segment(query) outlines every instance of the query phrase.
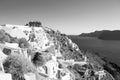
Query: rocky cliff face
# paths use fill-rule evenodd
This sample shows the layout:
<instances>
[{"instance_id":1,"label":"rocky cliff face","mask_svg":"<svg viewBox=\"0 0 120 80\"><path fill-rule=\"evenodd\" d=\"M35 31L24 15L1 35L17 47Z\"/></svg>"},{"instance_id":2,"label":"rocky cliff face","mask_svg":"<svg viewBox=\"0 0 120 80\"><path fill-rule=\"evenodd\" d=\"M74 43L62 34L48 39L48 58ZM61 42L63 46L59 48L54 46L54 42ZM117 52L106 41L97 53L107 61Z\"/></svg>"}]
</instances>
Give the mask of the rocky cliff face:
<instances>
[{"instance_id":1,"label":"rocky cliff face","mask_svg":"<svg viewBox=\"0 0 120 80\"><path fill-rule=\"evenodd\" d=\"M88 56L81 52L77 45L72 42L65 34L61 34L59 31L55 31L46 27L31 27L27 26L9 25L2 25L4 26L0 26L0 66L1 70L0 76L0 80L115 80L112 75L105 70L104 69L102 65L93 59L88 57Z\"/></svg>"}]
</instances>

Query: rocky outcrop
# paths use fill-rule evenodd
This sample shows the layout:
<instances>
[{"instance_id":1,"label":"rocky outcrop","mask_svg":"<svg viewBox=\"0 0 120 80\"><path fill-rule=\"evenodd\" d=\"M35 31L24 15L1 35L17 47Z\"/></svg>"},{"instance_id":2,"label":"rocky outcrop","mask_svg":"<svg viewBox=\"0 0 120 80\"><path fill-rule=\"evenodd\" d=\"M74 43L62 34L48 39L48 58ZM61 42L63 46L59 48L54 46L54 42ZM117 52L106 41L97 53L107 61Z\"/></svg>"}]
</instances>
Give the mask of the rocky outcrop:
<instances>
[{"instance_id":1,"label":"rocky outcrop","mask_svg":"<svg viewBox=\"0 0 120 80\"><path fill-rule=\"evenodd\" d=\"M4 57L0 59L1 69L1 73L4 74L10 74L12 79L10 80L115 80L112 75L105 70L104 69L100 64L95 61L91 61L92 59L88 58L85 54L81 52L77 45L70 40L66 35L62 34L58 31L55 31L46 27L31 27L27 26L9 25L3 25L5 26L0 26L0 48L1 52L0 53L0 57ZM0 80L1 80L1 76L0 74ZM2 80L6 80L4 79L2 79Z\"/></svg>"}]
</instances>

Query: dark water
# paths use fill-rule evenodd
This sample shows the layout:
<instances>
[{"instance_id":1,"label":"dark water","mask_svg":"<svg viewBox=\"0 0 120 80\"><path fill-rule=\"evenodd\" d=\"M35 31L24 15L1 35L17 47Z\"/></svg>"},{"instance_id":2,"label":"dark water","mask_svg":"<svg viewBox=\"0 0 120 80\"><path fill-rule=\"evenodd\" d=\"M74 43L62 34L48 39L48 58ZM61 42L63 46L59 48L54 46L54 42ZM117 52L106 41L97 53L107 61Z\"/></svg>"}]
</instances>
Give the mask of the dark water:
<instances>
[{"instance_id":1,"label":"dark water","mask_svg":"<svg viewBox=\"0 0 120 80\"><path fill-rule=\"evenodd\" d=\"M110 61L111 61L119 65L120 67L120 41L116 41L102 40L95 38L90 38L86 37L88 38L82 37L73 36L69 38L73 39L71 40L74 42L78 45L81 50L87 51L88 50L99 53L101 55L99 56L105 57Z\"/></svg>"}]
</instances>

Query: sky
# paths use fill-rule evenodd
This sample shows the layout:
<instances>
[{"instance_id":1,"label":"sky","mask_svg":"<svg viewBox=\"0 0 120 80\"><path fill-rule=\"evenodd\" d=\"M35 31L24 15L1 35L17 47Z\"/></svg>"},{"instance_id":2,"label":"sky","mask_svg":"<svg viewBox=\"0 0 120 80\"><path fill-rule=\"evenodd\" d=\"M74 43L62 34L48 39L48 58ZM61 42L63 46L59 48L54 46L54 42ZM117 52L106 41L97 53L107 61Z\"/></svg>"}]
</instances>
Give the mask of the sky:
<instances>
[{"instance_id":1,"label":"sky","mask_svg":"<svg viewBox=\"0 0 120 80\"><path fill-rule=\"evenodd\" d=\"M0 24L8 24L23 25L30 21L38 21L42 22L42 25L45 26L49 27L53 29L61 31L62 33L69 34L73 34L77 35L81 33L85 33L92 32L96 30L120 30L120 0L0 0Z\"/></svg>"}]
</instances>

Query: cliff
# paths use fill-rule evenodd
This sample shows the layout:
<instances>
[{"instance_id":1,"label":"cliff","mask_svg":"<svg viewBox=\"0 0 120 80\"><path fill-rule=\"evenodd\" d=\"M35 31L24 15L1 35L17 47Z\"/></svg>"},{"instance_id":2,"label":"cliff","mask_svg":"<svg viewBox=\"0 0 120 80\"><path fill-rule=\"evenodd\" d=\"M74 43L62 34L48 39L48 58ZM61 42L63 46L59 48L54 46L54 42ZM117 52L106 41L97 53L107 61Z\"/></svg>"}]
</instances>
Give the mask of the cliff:
<instances>
[{"instance_id":1,"label":"cliff","mask_svg":"<svg viewBox=\"0 0 120 80\"><path fill-rule=\"evenodd\" d=\"M0 80L115 80L115 79L110 73L105 70L103 66L104 62L102 62L96 61L95 56L92 56L85 54L82 52L81 51L76 44L71 41L66 35L59 32L46 27L31 27L27 26L9 25L2 25L4 26L0 26L0 66L1 70L0 76Z\"/></svg>"}]
</instances>

